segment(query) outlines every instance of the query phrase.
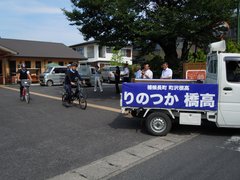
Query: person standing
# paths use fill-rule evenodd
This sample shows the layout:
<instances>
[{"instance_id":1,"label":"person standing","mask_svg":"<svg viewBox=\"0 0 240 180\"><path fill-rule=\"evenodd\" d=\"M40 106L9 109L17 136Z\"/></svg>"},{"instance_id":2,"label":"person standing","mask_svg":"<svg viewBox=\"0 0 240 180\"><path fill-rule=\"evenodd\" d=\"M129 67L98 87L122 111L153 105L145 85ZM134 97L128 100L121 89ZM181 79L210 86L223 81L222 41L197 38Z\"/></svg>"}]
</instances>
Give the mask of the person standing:
<instances>
[{"instance_id":1,"label":"person standing","mask_svg":"<svg viewBox=\"0 0 240 180\"><path fill-rule=\"evenodd\" d=\"M127 62L124 66L123 78L123 82L129 82L129 75L130 73Z\"/></svg>"},{"instance_id":2,"label":"person standing","mask_svg":"<svg viewBox=\"0 0 240 180\"><path fill-rule=\"evenodd\" d=\"M144 79L153 79L153 73L150 69L150 67L148 63L147 62L144 66L144 68L142 72L141 78Z\"/></svg>"},{"instance_id":3,"label":"person standing","mask_svg":"<svg viewBox=\"0 0 240 180\"><path fill-rule=\"evenodd\" d=\"M141 79L142 71L141 70L141 66L139 64L137 67L137 71L135 73L135 79Z\"/></svg>"},{"instance_id":4,"label":"person standing","mask_svg":"<svg viewBox=\"0 0 240 180\"><path fill-rule=\"evenodd\" d=\"M23 62L21 65L21 69L18 70L17 75L18 73L17 78L18 83L20 80L20 98L22 98L22 92L24 87L22 85L21 80L28 79L31 81L32 81L32 79L30 75L30 73L27 69L25 64Z\"/></svg>"},{"instance_id":5,"label":"person standing","mask_svg":"<svg viewBox=\"0 0 240 180\"><path fill-rule=\"evenodd\" d=\"M97 85L99 87L100 91L100 92L104 92L103 91L102 85L100 80L101 72L99 66L95 66L95 81L94 92L98 91L97 90Z\"/></svg>"},{"instance_id":6,"label":"person standing","mask_svg":"<svg viewBox=\"0 0 240 180\"><path fill-rule=\"evenodd\" d=\"M119 94L120 92L119 88L120 76L120 70L119 66L116 66L116 71L114 72L115 78L115 83L116 93Z\"/></svg>"},{"instance_id":7,"label":"person standing","mask_svg":"<svg viewBox=\"0 0 240 180\"><path fill-rule=\"evenodd\" d=\"M162 65L162 67L163 71L162 69L161 79L172 79L173 72L172 71L169 67L168 69L168 63L166 62L165 61Z\"/></svg>"}]
</instances>

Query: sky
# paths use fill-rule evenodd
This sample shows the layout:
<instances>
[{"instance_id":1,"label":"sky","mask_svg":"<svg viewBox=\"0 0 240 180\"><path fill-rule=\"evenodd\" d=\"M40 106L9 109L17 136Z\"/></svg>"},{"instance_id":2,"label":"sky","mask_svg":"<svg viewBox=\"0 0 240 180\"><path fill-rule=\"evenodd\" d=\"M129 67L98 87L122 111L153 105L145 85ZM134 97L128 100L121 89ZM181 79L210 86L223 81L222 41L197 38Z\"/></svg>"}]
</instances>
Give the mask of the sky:
<instances>
[{"instance_id":1,"label":"sky","mask_svg":"<svg viewBox=\"0 0 240 180\"><path fill-rule=\"evenodd\" d=\"M62 43L66 45L71 45L80 43L84 42L83 37L79 31L76 26L71 26L65 15L63 13L61 9L64 8L68 10L72 9L70 0L0 0L0 37L3 38L13 39L32 40L40 41L55 42Z\"/></svg>"}]
</instances>

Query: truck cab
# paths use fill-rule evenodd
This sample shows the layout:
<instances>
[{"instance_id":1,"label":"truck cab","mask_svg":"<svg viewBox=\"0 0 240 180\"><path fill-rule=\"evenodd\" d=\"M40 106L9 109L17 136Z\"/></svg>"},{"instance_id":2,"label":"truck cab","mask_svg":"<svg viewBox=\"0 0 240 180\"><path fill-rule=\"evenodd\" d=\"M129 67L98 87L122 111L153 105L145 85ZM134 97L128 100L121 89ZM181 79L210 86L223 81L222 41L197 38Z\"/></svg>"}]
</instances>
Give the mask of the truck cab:
<instances>
[{"instance_id":1,"label":"truck cab","mask_svg":"<svg viewBox=\"0 0 240 180\"><path fill-rule=\"evenodd\" d=\"M225 41L219 41L221 42L214 43L210 45L210 52L207 58L207 74L206 83L217 83L218 85L219 98L218 99L218 112L216 124L220 127L240 127L240 118L239 120L240 114L240 54L234 53L224 53L220 50L225 51L226 47L225 46Z\"/></svg>"}]
</instances>

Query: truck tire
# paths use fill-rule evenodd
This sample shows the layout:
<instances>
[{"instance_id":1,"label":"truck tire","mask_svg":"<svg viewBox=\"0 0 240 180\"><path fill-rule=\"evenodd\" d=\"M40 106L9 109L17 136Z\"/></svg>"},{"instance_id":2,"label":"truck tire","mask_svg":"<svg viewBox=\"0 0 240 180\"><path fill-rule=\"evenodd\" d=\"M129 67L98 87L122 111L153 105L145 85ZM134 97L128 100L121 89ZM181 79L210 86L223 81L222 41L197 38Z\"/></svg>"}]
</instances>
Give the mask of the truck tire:
<instances>
[{"instance_id":1,"label":"truck tire","mask_svg":"<svg viewBox=\"0 0 240 180\"><path fill-rule=\"evenodd\" d=\"M145 124L147 129L147 130L151 135L160 136L164 136L170 131L172 126L172 122L168 115L164 113L160 112L155 112L151 114L147 117Z\"/></svg>"}]
</instances>

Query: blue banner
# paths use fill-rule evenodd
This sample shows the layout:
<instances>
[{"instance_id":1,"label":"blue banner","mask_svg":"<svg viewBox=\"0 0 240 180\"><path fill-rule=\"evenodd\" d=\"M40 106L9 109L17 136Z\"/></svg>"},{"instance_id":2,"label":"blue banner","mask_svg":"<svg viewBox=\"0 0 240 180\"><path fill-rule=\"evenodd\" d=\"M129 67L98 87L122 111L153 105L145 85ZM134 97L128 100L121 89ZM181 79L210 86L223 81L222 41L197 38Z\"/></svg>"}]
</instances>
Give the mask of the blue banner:
<instances>
[{"instance_id":1,"label":"blue banner","mask_svg":"<svg viewBox=\"0 0 240 180\"><path fill-rule=\"evenodd\" d=\"M200 110L210 110L214 111L217 110L218 100L218 84L177 84L143 83L123 83L122 88L122 107L131 107L154 108L187 109Z\"/></svg>"}]
</instances>

